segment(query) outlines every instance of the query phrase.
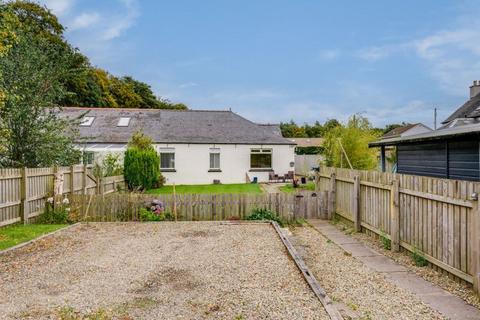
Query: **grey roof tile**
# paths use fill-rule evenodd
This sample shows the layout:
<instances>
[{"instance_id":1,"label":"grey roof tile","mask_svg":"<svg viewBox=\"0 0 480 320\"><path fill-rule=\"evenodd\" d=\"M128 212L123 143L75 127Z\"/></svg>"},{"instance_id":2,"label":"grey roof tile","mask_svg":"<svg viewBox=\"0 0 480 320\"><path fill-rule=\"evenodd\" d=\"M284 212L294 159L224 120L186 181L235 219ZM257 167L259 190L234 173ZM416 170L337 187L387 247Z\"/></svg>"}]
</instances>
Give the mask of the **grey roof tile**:
<instances>
[{"instance_id":1,"label":"grey roof tile","mask_svg":"<svg viewBox=\"0 0 480 320\"><path fill-rule=\"evenodd\" d=\"M127 143L135 131L141 130L157 143L210 143L227 144L295 144L291 141L282 137L278 126L256 124L230 111L184 110L136 109L104 108L88 108L70 107L61 109L59 114L63 117L77 118L87 111L87 116L95 117L91 126L79 126L80 137L91 143ZM117 127L119 117L131 117L129 127Z\"/></svg>"}]
</instances>

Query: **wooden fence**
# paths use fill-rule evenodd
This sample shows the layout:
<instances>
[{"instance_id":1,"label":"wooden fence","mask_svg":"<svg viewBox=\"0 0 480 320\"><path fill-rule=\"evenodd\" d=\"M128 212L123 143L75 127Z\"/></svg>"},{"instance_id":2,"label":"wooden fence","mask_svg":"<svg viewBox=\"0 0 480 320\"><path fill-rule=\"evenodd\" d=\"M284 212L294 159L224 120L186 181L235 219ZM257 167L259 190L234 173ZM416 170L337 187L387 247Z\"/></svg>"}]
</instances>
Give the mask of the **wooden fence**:
<instances>
[{"instance_id":1,"label":"wooden fence","mask_svg":"<svg viewBox=\"0 0 480 320\"><path fill-rule=\"evenodd\" d=\"M43 212L46 198L54 195L54 185L55 177L60 177L63 185L59 188L63 194L81 194L110 193L124 187L124 180L122 176L102 178L100 183L97 183L97 179L90 173L88 168L82 165L66 167L36 168L0 169L0 226L11 224L21 221L27 222L38 215Z\"/></svg>"},{"instance_id":2,"label":"wooden fence","mask_svg":"<svg viewBox=\"0 0 480 320\"><path fill-rule=\"evenodd\" d=\"M139 209L149 207L153 199L163 201L167 211L172 213L176 212L177 219L187 221L243 219L251 213L253 208L264 208L272 211L282 218L289 221L299 218L326 218L327 205L326 200L326 193L307 192L300 194L288 194L284 193L270 194L178 194L174 196L170 194L151 195L147 194L123 193L118 193L106 195L68 195L69 205L72 215L80 221L139 221Z\"/></svg>"},{"instance_id":3,"label":"wooden fence","mask_svg":"<svg viewBox=\"0 0 480 320\"><path fill-rule=\"evenodd\" d=\"M472 284L478 293L478 275L480 271L479 238L480 226L477 195L479 184L475 182L441 179L428 177L322 167L316 178L317 191L329 191L329 210L347 220L352 222L356 230L383 236L391 240L392 250L403 248L409 251L418 251L437 269L447 272Z\"/></svg>"}]
</instances>

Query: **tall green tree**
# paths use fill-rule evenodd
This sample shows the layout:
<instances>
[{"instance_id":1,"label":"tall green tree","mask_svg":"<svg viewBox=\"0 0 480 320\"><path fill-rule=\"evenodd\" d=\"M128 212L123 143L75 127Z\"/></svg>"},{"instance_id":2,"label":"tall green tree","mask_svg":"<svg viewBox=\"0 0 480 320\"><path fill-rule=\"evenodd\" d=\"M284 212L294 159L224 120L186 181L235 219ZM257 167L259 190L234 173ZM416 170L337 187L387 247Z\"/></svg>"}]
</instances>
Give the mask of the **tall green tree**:
<instances>
[{"instance_id":1,"label":"tall green tree","mask_svg":"<svg viewBox=\"0 0 480 320\"><path fill-rule=\"evenodd\" d=\"M16 29L31 33L58 47L59 56L68 57L70 60L69 64L74 72L66 73L63 82L67 91L59 105L68 106L107 107L182 109L187 107L182 104L175 104L155 96L150 86L129 76L121 77L116 77L101 69L92 66L88 58L70 46L64 38L65 29L53 12L46 7L32 1L25 1L19 0L7 2L0 1L0 5L11 12L19 22ZM8 34L0 34L5 39L3 43L7 46ZM2 51L2 46L0 42L0 55ZM2 22L0 20L0 29Z\"/></svg>"},{"instance_id":2,"label":"tall green tree","mask_svg":"<svg viewBox=\"0 0 480 320\"><path fill-rule=\"evenodd\" d=\"M6 93L3 107L0 111L0 130L8 133L8 137L0 154L0 165L19 167L26 166L31 167L72 164L78 161L80 155L73 145L75 134L73 120L62 119L57 116L55 109L65 93L63 81L72 69L70 57L63 51L59 49L59 44L42 37L38 37L34 32L21 32L18 36L18 43L12 46L5 56L0 59L0 90Z\"/></svg>"},{"instance_id":3,"label":"tall green tree","mask_svg":"<svg viewBox=\"0 0 480 320\"><path fill-rule=\"evenodd\" d=\"M324 148L325 162L329 166L349 168L349 161L354 169L374 169L377 165L377 150L368 147L368 143L374 141L379 137L379 133L373 129L367 118L359 115L353 115L345 126L339 125L332 128L325 136Z\"/></svg>"}]
</instances>

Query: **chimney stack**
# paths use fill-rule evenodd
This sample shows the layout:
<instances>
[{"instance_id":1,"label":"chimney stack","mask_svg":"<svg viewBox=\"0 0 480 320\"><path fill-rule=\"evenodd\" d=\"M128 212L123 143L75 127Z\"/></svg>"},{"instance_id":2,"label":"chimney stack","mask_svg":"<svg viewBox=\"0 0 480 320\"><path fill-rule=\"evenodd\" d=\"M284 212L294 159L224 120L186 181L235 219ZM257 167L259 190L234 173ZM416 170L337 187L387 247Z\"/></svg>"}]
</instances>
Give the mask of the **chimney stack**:
<instances>
[{"instance_id":1,"label":"chimney stack","mask_svg":"<svg viewBox=\"0 0 480 320\"><path fill-rule=\"evenodd\" d=\"M470 98L472 98L478 94L480 93L480 80L474 80L472 86L470 86Z\"/></svg>"}]
</instances>

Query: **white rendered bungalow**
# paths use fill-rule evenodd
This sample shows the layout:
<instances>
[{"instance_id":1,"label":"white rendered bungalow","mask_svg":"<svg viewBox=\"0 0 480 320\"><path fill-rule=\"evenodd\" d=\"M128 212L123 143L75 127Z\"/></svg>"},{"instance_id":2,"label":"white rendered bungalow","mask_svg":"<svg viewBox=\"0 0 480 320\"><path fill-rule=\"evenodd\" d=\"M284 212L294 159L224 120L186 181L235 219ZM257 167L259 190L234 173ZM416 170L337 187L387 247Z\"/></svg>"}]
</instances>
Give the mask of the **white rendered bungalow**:
<instances>
[{"instance_id":1,"label":"white rendered bungalow","mask_svg":"<svg viewBox=\"0 0 480 320\"><path fill-rule=\"evenodd\" d=\"M78 146L83 152L85 165L100 162L107 153L123 154L133 133L140 130L153 139L161 160L161 171L166 179L166 184L209 184L214 182L227 183L244 183L256 179L260 182L266 182L274 174L280 175L293 174L295 143L282 137L279 126L256 124L230 111L178 110L99 108L64 108L61 112L62 116L76 118L84 114L79 130L81 139Z\"/></svg>"}]
</instances>

